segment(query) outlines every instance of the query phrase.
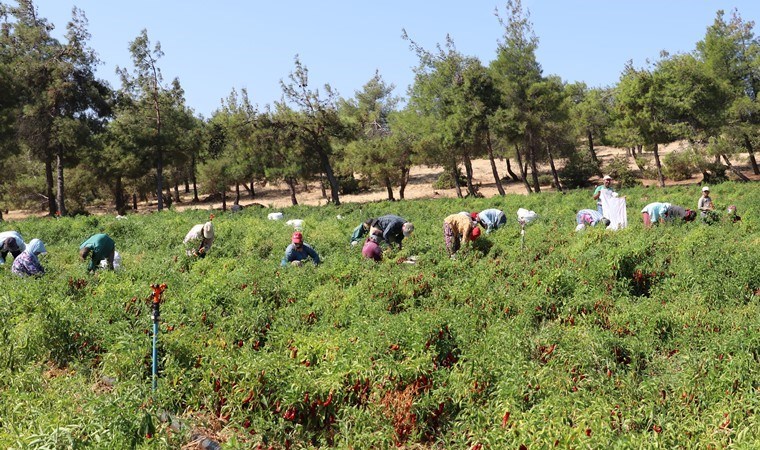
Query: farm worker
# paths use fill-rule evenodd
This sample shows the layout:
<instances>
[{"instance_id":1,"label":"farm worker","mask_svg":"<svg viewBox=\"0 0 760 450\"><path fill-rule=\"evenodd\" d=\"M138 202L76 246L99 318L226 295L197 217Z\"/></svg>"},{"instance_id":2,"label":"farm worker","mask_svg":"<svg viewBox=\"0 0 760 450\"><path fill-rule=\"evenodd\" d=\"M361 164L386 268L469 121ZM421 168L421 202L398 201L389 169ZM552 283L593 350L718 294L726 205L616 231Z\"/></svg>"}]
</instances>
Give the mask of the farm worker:
<instances>
[{"instance_id":1,"label":"farm worker","mask_svg":"<svg viewBox=\"0 0 760 450\"><path fill-rule=\"evenodd\" d=\"M23 252L19 256L15 258L11 269L12 273L23 277L26 276L35 276L44 274L44 269L38 259L39 255L47 253L46 249L42 241L38 239L32 239Z\"/></svg>"},{"instance_id":2,"label":"farm worker","mask_svg":"<svg viewBox=\"0 0 760 450\"><path fill-rule=\"evenodd\" d=\"M503 211L493 208L492 209L488 209L475 213L473 219L475 221L486 229L486 234L496 230L504 225L507 219Z\"/></svg>"},{"instance_id":3,"label":"farm worker","mask_svg":"<svg viewBox=\"0 0 760 450\"><path fill-rule=\"evenodd\" d=\"M403 239L411 234L414 230L414 226L413 224L398 216L394 215L385 215L379 217L372 222L370 226L370 234L374 233L374 230L379 230L382 238L389 245L396 243L400 249L401 248Z\"/></svg>"},{"instance_id":4,"label":"farm worker","mask_svg":"<svg viewBox=\"0 0 760 450\"><path fill-rule=\"evenodd\" d=\"M11 253L14 258L18 257L21 253L25 250L26 246L20 234L16 231L6 231L1 233L0 234L0 264L4 264L8 253Z\"/></svg>"},{"instance_id":5,"label":"farm worker","mask_svg":"<svg viewBox=\"0 0 760 450\"><path fill-rule=\"evenodd\" d=\"M186 250L187 255L192 256L205 257L210 250L215 238L215 231L213 222L209 221L203 224L198 224L192 227L182 242L190 247Z\"/></svg>"},{"instance_id":6,"label":"farm worker","mask_svg":"<svg viewBox=\"0 0 760 450\"><path fill-rule=\"evenodd\" d=\"M672 220L678 218L688 222L693 220L696 216L696 212L668 203L655 202L647 205L641 211L645 228L651 228L652 224L658 222L664 224L666 220Z\"/></svg>"},{"instance_id":7,"label":"farm worker","mask_svg":"<svg viewBox=\"0 0 760 450\"><path fill-rule=\"evenodd\" d=\"M375 261L382 261L382 248L379 246L381 238L380 234L375 233L370 235L367 239L363 247L362 252L363 257L368 259L372 259Z\"/></svg>"},{"instance_id":8,"label":"farm worker","mask_svg":"<svg viewBox=\"0 0 760 450\"><path fill-rule=\"evenodd\" d=\"M445 242L449 255L452 256L460 249L462 239L467 243L477 239L480 234L480 229L472 220L471 216L467 216L460 214L453 214L446 217L443 224L443 231Z\"/></svg>"},{"instance_id":9,"label":"farm worker","mask_svg":"<svg viewBox=\"0 0 760 450\"><path fill-rule=\"evenodd\" d=\"M90 261L87 267L88 271L93 272L97 269L100 261L104 259L107 261L107 269L114 270L113 260L114 262L115 242L106 234L100 233L92 236L80 245L79 252L81 260L84 261L90 256Z\"/></svg>"},{"instance_id":10,"label":"farm worker","mask_svg":"<svg viewBox=\"0 0 760 450\"><path fill-rule=\"evenodd\" d=\"M596 187L593 194L593 199L597 200L597 211L601 214L603 214L602 205L601 194L602 196L602 191L608 191L612 194L614 191L611 186L613 179L610 175L605 175L603 178L603 184Z\"/></svg>"},{"instance_id":11,"label":"farm worker","mask_svg":"<svg viewBox=\"0 0 760 450\"><path fill-rule=\"evenodd\" d=\"M603 217L598 211L589 209L581 209L576 215L576 220L577 226L575 231L580 231L587 226L595 226L601 222L605 227L609 226L610 222L607 218Z\"/></svg>"},{"instance_id":12,"label":"farm worker","mask_svg":"<svg viewBox=\"0 0 760 450\"><path fill-rule=\"evenodd\" d=\"M734 205L730 205L727 209L727 214L729 219L734 223L741 221L741 217L737 215L736 206Z\"/></svg>"},{"instance_id":13,"label":"farm worker","mask_svg":"<svg viewBox=\"0 0 760 450\"><path fill-rule=\"evenodd\" d=\"M369 231L372 224L377 218L371 218L359 224L352 232L350 240L351 245L357 245L361 240Z\"/></svg>"},{"instance_id":14,"label":"farm worker","mask_svg":"<svg viewBox=\"0 0 760 450\"><path fill-rule=\"evenodd\" d=\"M296 266L301 266L303 262L309 258L311 258L314 265L318 265L321 261L319 256L315 250L309 245L303 242L303 234L299 231L295 231L292 236L292 243L286 248L284 257L281 262L281 266L286 266L289 264Z\"/></svg>"},{"instance_id":15,"label":"farm worker","mask_svg":"<svg viewBox=\"0 0 760 450\"><path fill-rule=\"evenodd\" d=\"M712 200L710 196L710 190L708 186L704 186L702 189L702 195L699 199L698 204L698 208L700 212L702 220L708 218L709 212L714 210L714 206Z\"/></svg>"}]
</instances>

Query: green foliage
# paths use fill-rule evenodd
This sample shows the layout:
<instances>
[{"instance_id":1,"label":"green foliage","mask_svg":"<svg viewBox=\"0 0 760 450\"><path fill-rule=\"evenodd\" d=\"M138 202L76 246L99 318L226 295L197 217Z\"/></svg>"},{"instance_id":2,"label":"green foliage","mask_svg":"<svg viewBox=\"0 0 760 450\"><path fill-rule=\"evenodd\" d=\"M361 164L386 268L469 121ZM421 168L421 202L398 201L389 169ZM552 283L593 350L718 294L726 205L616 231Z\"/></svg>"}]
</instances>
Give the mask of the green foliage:
<instances>
[{"instance_id":1,"label":"green foliage","mask_svg":"<svg viewBox=\"0 0 760 450\"><path fill-rule=\"evenodd\" d=\"M435 189L453 189L455 186L455 181L451 171L446 170L440 174L432 186ZM460 186L466 186L467 181L463 174L461 173L461 169L457 170L458 176L458 181Z\"/></svg>"},{"instance_id":2,"label":"green foliage","mask_svg":"<svg viewBox=\"0 0 760 450\"><path fill-rule=\"evenodd\" d=\"M624 156L617 156L609 162L605 169L606 173L613 177L618 187L622 189L634 187L640 185L641 183L636 176L636 174L630 167L628 157Z\"/></svg>"},{"instance_id":3,"label":"green foliage","mask_svg":"<svg viewBox=\"0 0 760 450\"><path fill-rule=\"evenodd\" d=\"M587 189L555 194L460 200L452 199L283 209L285 219L304 219L304 237L325 259L320 266L280 268L279 262L292 230L280 221L266 221L267 210L248 209L215 217L216 242L206 259L186 258L181 240L188 228L207 219L207 211L166 212L118 219L107 216L28 220L12 224L25 238L40 237L50 252L41 259L48 273L41 279L20 279L0 265L0 344L5 350L0 357L0 443L3 447L94 446L177 448L190 444L194 430L209 429L229 447L341 447L359 442L368 447L419 446L467 448L481 441L498 448L554 445L604 447L647 445L700 447L733 445L752 446L759 438L753 406L760 341L753 332L760 327L757 220L760 190L754 185L728 183L712 186L715 204L736 204L744 219L740 222L670 224L645 231L636 212L655 199L688 206L696 201L695 188L625 188L630 228L615 232L594 228L574 233L576 210L592 205ZM403 249L386 249L382 263L366 261L345 240L357 222L392 211L416 223L415 233L405 239ZM448 258L443 242L441 220L450 212L498 207L507 213L508 224ZM124 270L87 275L76 254L79 243L94 232L106 232L116 239ZM161 310L158 391L151 394L151 319L147 296L150 283L168 283ZM526 230L524 248L514 212L522 206L540 215ZM414 254L417 264L403 263Z\"/></svg>"},{"instance_id":4,"label":"green foliage","mask_svg":"<svg viewBox=\"0 0 760 450\"><path fill-rule=\"evenodd\" d=\"M564 167L558 171L561 183L568 189L573 189L589 185L589 179L600 172L598 164L594 161L589 153L584 151L576 151L570 155Z\"/></svg>"},{"instance_id":5,"label":"green foliage","mask_svg":"<svg viewBox=\"0 0 760 450\"><path fill-rule=\"evenodd\" d=\"M695 155L687 150L682 152L674 152L664 155L663 160L663 173L666 178L676 181L680 181L690 179L695 169Z\"/></svg>"}]
</instances>

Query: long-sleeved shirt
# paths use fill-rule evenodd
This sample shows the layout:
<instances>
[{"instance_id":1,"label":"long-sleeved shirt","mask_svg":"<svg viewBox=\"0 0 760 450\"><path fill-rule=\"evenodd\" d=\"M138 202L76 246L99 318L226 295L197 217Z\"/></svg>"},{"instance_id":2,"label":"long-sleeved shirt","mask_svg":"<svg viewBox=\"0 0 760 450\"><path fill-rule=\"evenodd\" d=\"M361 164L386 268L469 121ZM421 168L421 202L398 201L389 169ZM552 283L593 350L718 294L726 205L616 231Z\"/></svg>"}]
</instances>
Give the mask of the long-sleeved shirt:
<instances>
[{"instance_id":1,"label":"long-sleeved shirt","mask_svg":"<svg viewBox=\"0 0 760 450\"><path fill-rule=\"evenodd\" d=\"M641 211L641 213L648 213L650 217L651 222L657 222L661 220L665 220L669 209L670 209L671 205L670 203L653 202L645 206Z\"/></svg>"},{"instance_id":2,"label":"long-sleeved shirt","mask_svg":"<svg viewBox=\"0 0 760 450\"><path fill-rule=\"evenodd\" d=\"M198 224L192 227L185 237L183 243L187 244L191 242L195 245L198 243L198 247L193 250L200 251L202 248L202 254L207 254L210 250L215 238L214 228L212 222L207 222L204 224Z\"/></svg>"},{"instance_id":3,"label":"long-sleeved shirt","mask_svg":"<svg viewBox=\"0 0 760 450\"><path fill-rule=\"evenodd\" d=\"M16 231L7 231L3 232L0 232L0 250L3 252L0 255L0 264L5 264L5 257L10 250L9 248L6 248L5 242L9 239L13 239L18 250L14 250L14 257L18 254L26 249L26 246L20 234Z\"/></svg>"},{"instance_id":4,"label":"long-sleeved shirt","mask_svg":"<svg viewBox=\"0 0 760 450\"><path fill-rule=\"evenodd\" d=\"M482 211L478 213L478 218L486 227L486 233L490 233L490 232L499 228L505 222L506 218L502 210L495 209L487 209Z\"/></svg>"},{"instance_id":5,"label":"long-sleeved shirt","mask_svg":"<svg viewBox=\"0 0 760 450\"><path fill-rule=\"evenodd\" d=\"M100 233L102 234L96 234L92 236L80 245L80 250L84 248L91 248L91 258L87 268L90 272L97 268L100 261L113 255L115 250L115 243L108 235Z\"/></svg>"},{"instance_id":6,"label":"long-sleeved shirt","mask_svg":"<svg viewBox=\"0 0 760 450\"><path fill-rule=\"evenodd\" d=\"M375 242L369 239L365 243L362 250L362 254L365 258L372 259L376 261L382 261L382 250L380 246Z\"/></svg>"},{"instance_id":7,"label":"long-sleeved shirt","mask_svg":"<svg viewBox=\"0 0 760 450\"><path fill-rule=\"evenodd\" d=\"M21 276L32 276L44 274L44 269L40 263L38 257L32 252L25 251L15 258L11 269L12 273Z\"/></svg>"},{"instance_id":8,"label":"long-sleeved shirt","mask_svg":"<svg viewBox=\"0 0 760 450\"><path fill-rule=\"evenodd\" d=\"M603 215L596 210L586 209L582 209L577 213L576 217L576 221L578 225L584 224L582 225L594 226L602 219Z\"/></svg>"},{"instance_id":9,"label":"long-sleeved shirt","mask_svg":"<svg viewBox=\"0 0 760 450\"><path fill-rule=\"evenodd\" d=\"M372 227L379 229L382 233L382 238L389 244L396 242L401 247L401 243L404 238L403 231L403 226L406 220L396 215L386 215L378 217L372 224Z\"/></svg>"},{"instance_id":10,"label":"long-sleeved shirt","mask_svg":"<svg viewBox=\"0 0 760 450\"><path fill-rule=\"evenodd\" d=\"M698 208L701 212L701 216L704 217L706 216L708 211L713 210L713 207L712 200L709 196L701 196L698 202Z\"/></svg>"},{"instance_id":11,"label":"long-sleeved shirt","mask_svg":"<svg viewBox=\"0 0 760 450\"><path fill-rule=\"evenodd\" d=\"M452 214L444 219L444 223L448 224L451 228L452 232L459 235L466 240L470 240L471 236L471 232L473 227L473 222L469 216L465 216L461 214Z\"/></svg>"},{"instance_id":12,"label":"long-sleeved shirt","mask_svg":"<svg viewBox=\"0 0 760 450\"><path fill-rule=\"evenodd\" d=\"M351 243L360 241L362 237L366 235L369 230L369 223L363 222L356 227L352 232L350 240Z\"/></svg>"},{"instance_id":13,"label":"long-sleeved shirt","mask_svg":"<svg viewBox=\"0 0 760 450\"><path fill-rule=\"evenodd\" d=\"M315 265L322 263L319 256L317 253L310 245L303 243L301 249L297 249L294 244L291 243L285 250L285 254L281 262L281 266L285 266L294 261L303 261L310 257Z\"/></svg>"}]
</instances>

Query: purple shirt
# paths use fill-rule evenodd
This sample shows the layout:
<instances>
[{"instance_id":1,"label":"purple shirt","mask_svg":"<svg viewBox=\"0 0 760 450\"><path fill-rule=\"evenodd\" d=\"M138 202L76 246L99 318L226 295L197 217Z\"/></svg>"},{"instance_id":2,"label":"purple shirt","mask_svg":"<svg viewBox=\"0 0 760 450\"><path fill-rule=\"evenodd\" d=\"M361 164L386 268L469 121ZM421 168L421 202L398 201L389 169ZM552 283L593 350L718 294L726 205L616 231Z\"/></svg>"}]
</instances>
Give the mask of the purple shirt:
<instances>
[{"instance_id":1,"label":"purple shirt","mask_svg":"<svg viewBox=\"0 0 760 450\"><path fill-rule=\"evenodd\" d=\"M362 254L365 258L372 259L376 261L382 261L382 250L378 244L368 239L365 243L362 250Z\"/></svg>"}]
</instances>

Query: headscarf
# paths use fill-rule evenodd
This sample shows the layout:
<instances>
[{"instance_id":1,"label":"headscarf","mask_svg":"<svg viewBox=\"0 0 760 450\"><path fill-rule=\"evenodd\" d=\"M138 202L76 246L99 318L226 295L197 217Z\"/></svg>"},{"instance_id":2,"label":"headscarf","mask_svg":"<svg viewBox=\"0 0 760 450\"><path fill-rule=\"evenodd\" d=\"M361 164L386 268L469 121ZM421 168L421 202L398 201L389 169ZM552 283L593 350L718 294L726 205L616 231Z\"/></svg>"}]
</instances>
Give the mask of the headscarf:
<instances>
[{"instance_id":1,"label":"headscarf","mask_svg":"<svg viewBox=\"0 0 760 450\"><path fill-rule=\"evenodd\" d=\"M43 242L39 239L34 238L30 241L25 250L25 252L30 253L36 256L38 255L47 253L46 249Z\"/></svg>"}]
</instances>

